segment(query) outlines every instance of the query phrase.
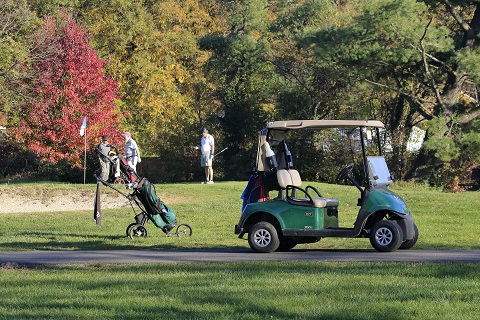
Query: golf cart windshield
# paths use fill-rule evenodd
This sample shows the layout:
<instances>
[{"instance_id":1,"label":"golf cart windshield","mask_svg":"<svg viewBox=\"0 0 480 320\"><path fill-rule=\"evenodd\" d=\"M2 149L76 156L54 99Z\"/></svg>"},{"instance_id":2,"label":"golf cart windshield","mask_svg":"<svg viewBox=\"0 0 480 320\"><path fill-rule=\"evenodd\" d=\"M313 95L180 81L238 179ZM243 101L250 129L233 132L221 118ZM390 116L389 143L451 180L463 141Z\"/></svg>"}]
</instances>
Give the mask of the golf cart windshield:
<instances>
[{"instance_id":1,"label":"golf cart windshield","mask_svg":"<svg viewBox=\"0 0 480 320\"><path fill-rule=\"evenodd\" d=\"M260 132L256 165L256 171L268 173L273 171L298 167L302 169L302 174L311 179L328 182L334 182L335 174L342 168L352 162L356 164L354 174L365 187L388 185L391 181L386 164L383 159L384 167L376 157L382 156L380 130L385 127L381 121L337 120L290 120L271 122ZM367 156L373 156L372 164L367 163ZM374 175L382 178L375 179ZM371 170L375 174L370 174Z\"/></svg>"},{"instance_id":2,"label":"golf cart windshield","mask_svg":"<svg viewBox=\"0 0 480 320\"><path fill-rule=\"evenodd\" d=\"M370 184L373 188L377 187L388 186L393 182L387 165L384 156L367 156L368 168L368 175Z\"/></svg>"}]
</instances>

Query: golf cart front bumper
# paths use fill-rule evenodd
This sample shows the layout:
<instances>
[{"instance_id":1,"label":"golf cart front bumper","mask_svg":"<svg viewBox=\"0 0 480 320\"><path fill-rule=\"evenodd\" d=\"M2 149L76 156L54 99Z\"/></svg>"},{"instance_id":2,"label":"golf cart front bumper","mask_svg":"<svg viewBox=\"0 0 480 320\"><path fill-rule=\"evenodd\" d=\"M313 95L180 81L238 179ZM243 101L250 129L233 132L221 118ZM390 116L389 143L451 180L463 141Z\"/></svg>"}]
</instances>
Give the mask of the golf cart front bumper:
<instances>
[{"instance_id":1,"label":"golf cart front bumper","mask_svg":"<svg viewBox=\"0 0 480 320\"><path fill-rule=\"evenodd\" d=\"M404 234L404 240L409 240L413 239L415 234L414 223L413 218L411 214L407 215L399 215L397 216L401 218L396 220L397 223L401 228Z\"/></svg>"}]
</instances>

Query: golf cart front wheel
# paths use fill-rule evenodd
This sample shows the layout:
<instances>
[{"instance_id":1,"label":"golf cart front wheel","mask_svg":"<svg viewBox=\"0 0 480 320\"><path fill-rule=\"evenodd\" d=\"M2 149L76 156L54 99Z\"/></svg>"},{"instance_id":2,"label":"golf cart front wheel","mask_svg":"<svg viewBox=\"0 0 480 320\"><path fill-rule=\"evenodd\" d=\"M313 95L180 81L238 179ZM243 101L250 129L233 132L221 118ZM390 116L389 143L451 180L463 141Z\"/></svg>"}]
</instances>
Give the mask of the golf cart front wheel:
<instances>
[{"instance_id":1,"label":"golf cart front wheel","mask_svg":"<svg viewBox=\"0 0 480 320\"><path fill-rule=\"evenodd\" d=\"M262 253L268 253L277 250L280 244L279 237L276 228L272 224L268 222L263 221L257 223L249 230L248 237L248 241L251 248L256 251Z\"/></svg>"},{"instance_id":2,"label":"golf cart front wheel","mask_svg":"<svg viewBox=\"0 0 480 320\"><path fill-rule=\"evenodd\" d=\"M133 223L127 227L127 236L132 239L136 237L147 237L147 231L145 227L139 224Z\"/></svg>"},{"instance_id":3,"label":"golf cart front wheel","mask_svg":"<svg viewBox=\"0 0 480 320\"><path fill-rule=\"evenodd\" d=\"M394 251L398 249L402 243L403 239L403 232L399 225L395 221L391 220L381 220L376 223L371 230L370 235L370 240L371 244L377 251L386 252L390 252Z\"/></svg>"},{"instance_id":4,"label":"golf cart front wheel","mask_svg":"<svg viewBox=\"0 0 480 320\"><path fill-rule=\"evenodd\" d=\"M175 233L177 236L178 237L188 237L192 235L192 228L187 224L179 224L177 228Z\"/></svg>"}]
</instances>

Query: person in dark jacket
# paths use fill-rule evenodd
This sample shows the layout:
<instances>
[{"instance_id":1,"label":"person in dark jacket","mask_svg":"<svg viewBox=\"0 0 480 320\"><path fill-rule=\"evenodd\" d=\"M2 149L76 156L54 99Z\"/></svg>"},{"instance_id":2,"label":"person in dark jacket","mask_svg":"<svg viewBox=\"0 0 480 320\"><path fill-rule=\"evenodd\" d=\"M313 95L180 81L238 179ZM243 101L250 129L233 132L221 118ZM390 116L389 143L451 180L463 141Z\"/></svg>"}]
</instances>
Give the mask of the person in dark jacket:
<instances>
[{"instance_id":1,"label":"person in dark jacket","mask_svg":"<svg viewBox=\"0 0 480 320\"><path fill-rule=\"evenodd\" d=\"M107 181L108 181L110 172L111 164L111 162L109 156L110 148L111 150L110 145L108 142L108 136L103 134L102 139L102 140L99 144L96 149L99 159L100 166L101 168L101 172L100 176L102 180Z\"/></svg>"}]
</instances>

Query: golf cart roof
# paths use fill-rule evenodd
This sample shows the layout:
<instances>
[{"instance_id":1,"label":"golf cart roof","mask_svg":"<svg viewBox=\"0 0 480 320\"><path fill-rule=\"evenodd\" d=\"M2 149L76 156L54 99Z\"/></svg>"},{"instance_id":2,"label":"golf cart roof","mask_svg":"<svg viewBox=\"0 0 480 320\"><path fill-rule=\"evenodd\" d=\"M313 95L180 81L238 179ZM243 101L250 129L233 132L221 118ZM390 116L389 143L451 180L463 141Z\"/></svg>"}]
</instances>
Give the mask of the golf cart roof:
<instances>
[{"instance_id":1,"label":"golf cart roof","mask_svg":"<svg viewBox=\"0 0 480 320\"><path fill-rule=\"evenodd\" d=\"M311 120L288 120L284 121L276 121L268 123L267 126L268 129L283 130L310 129L344 128L367 127L384 128L384 124L381 121L373 120Z\"/></svg>"}]
</instances>

